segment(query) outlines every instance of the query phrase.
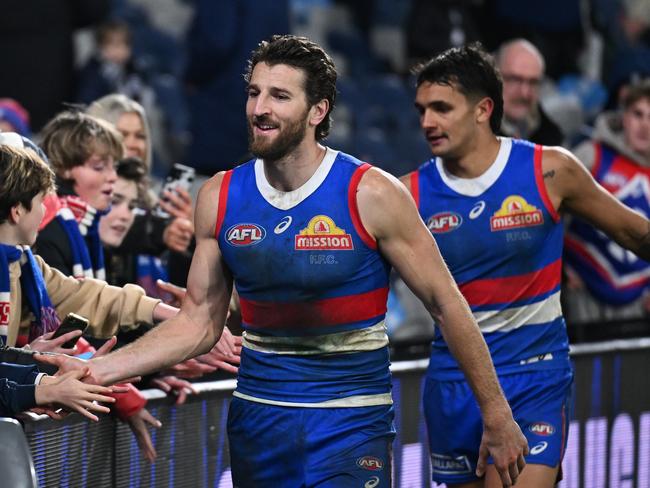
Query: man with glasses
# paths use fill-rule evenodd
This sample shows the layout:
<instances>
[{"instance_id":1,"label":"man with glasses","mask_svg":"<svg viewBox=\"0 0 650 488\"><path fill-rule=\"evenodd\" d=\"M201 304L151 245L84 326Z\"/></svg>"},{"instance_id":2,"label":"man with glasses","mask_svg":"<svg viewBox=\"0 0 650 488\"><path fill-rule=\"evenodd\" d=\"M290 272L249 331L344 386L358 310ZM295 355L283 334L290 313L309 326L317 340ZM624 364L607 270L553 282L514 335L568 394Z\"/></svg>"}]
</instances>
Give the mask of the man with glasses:
<instances>
[{"instance_id":1,"label":"man with glasses","mask_svg":"<svg viewBox=\"0 0 650 488\"><path fill-rule=\"evenodd\" d=\"M502 44L496 55L498 68L502 73L503 87L504 115L501 130L503 135L526 139L539 144L548 145L561 145L564 137L560 129L544 112L539 103L539 88L544 77L545 61L539 50L531 43L524 39L515 39Z\"/></svg>"}]
</instances>

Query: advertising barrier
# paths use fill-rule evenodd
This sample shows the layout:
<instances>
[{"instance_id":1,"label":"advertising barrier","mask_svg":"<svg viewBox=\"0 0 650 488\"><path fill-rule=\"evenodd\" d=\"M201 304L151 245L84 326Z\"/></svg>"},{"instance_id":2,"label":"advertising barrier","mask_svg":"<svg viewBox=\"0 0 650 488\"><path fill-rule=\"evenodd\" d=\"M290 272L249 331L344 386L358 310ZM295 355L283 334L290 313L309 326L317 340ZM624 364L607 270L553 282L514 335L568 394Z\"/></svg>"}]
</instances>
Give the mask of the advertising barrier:
<instances>
[{"instance_id":1,"label":"advertising barrier","mask_svg":"<svg viewBox=\"0 0 650 488\"><path fill-rule=\"evenodd\" d=\"M152 435L159 457L153 465L143 459L128 426L110 417L102 418L99 423L88 422L79 415L72 415L62 422L43 419L26 421L25 428L41 487L208 487L223 488L232 487L226 431L228 405L235 380L195 383L200 394L189 398L185 405L176 406L159 391L152 390L145 392L150 399L148 408L164 425ZM563 467L564 479L560 486L566 488L650 488L650 339L632 339L574 346L571 352L575 369L574 408ZM397 435L394 445L394 486L401 488L435 487L430 480L430 463L420 397L427 359L395 362L392 366Z\"/></svg>"}]
</instances>

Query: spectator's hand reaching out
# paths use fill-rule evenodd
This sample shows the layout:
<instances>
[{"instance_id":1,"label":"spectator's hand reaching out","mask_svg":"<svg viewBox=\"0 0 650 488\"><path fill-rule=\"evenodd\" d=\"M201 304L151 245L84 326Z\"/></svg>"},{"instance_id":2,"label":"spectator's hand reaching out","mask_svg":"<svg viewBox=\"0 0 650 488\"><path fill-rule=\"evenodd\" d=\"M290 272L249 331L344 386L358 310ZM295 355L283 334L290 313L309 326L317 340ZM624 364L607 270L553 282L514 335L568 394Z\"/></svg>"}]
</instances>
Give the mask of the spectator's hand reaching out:
<instances>
[{"instance_id":1,"label":"spectator's hand reaching out","mask_svg":"<svg viewBox=\"0 0 650 488\"><path fill-rule=\"evenodd\" d=\"M128 423L135 437L139 447L143 455L148 461L152 462L156 459L157 454L150 435L147 424L153 427L158 428L162 427L162 423L155 418L151 414L146 408L142 408L135 414L127 418L126 422Z\"/></svg>"},{"instance_id":2,"label":"spectator's hand reaching out","mask_svg":"<svg viewBox=\"0 0 650 488\"><path fill-rule=\"evenodd\" d=\"M152 384L166 393L175 395L176 399L175 404L178 405L184 404L189 394L197 394L197 391L191 383L172 375L167 375L152 379Z\"/></svg>"},{"instance_id":3,"label":"spectator's hand reaching out","mask_svg":"<svg viewBox=\"0 0 650 488\"><path fill-rule=\"evenodd\" d=\"M38 352L50 352L60 354L75 355L76 351L76 348L64 348L63 344L69 340L77 338L83 333L78 330L74 330L55 338L51 338L55 333L55 331L50 332L42 335L33 340L29 345L29 348Z\"/></svg>"}]
</instances>

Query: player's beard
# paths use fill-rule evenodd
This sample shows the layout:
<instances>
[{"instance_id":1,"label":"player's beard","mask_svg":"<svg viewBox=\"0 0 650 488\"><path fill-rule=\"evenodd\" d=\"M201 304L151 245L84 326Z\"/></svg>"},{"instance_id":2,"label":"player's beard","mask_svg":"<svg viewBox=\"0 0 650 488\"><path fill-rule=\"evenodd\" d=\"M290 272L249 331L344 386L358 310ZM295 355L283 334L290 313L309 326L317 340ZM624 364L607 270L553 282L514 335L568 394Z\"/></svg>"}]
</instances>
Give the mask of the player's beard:
<instances>
[{"instance_id":1,"label":"player's beard","mask_svg":"<svg viewBox=\"0 0 650 488\"><path fill-rule=\"evenodd\" d=\"M282 129L273 141L269 141L268 138L261 136L256 137L253 131L253 126L255 122L260 123L268 122L268 118L264 116L249 120L248 125L249 147L250 152L256 157L268 161L276 161L284 157L296 148L304 139L306 132L307 110L303 116L289 123Z\"/></svg>"}]
</instances>

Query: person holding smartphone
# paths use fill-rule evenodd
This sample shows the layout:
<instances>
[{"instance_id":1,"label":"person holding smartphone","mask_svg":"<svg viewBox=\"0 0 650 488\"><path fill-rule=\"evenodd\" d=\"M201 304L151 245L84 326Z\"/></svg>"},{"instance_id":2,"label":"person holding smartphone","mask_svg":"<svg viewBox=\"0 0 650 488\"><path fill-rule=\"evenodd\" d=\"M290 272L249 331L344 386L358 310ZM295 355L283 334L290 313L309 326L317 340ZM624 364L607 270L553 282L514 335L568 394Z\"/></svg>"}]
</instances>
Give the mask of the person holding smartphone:
<instances>
[{"instance_id":1,"label":"person holding smartphone","mask_svg":"<svg viewBox=\"0 0 650 488\"><path fill-rule=\"evenodd\" d=\"M164 273L171 269L171 281L179 285L184 285L189 268L192 241L194 236L193 219L193 202L187 187L171 183L161 189L160 196L148 189L143 195L142 204L143 211L137 214L133 225L113 254L120 254L124 260L131 260L134 264L139 260L145 265L137 279L138 284L144 287L149 295L156 296L155 278L150 271L156 264L155 259L165 253L167 268ZM110 94L99 99L90 104L85 112L113 124L123 137L123 157L140 159L144 165L146 178L152 175L152 136L145 110L139 103L121 94Z\"/></svg>"},{"instance_id":2,"label":"person holding smartphone","mask_svg":"<svg viewBox=\"0 0 650 488\"><path fill-rule=\"evenodd\" d=\"M151 324L174 315L178 310L145 295L141 288L130 284L120 288L110 286L104 282L89 277L81 280L70 277L51 267L39 256L32 254L30 247L35 242L38 229L45 212L43 200L54 188L54 174L37 152L39 148L16 134L1 133L0 138L0 341L9 346L29 344L34 350L74 353L80 349L62 349L63 342L80 335L80 331L72 331L56 339L51 338L60 323L60 318L73 311L89 319L91 334L96 337L110 338L119 328L132 328L141 323ZM139 401L126 406L125 416L141 410L145 403ZM160 425L152 417L141 420ZM147 449L148 457L152 451Z\"/></svg>"},{"instance_id":3,"label":"person holding smartphone","mask_svg":"<svg viewBox=\"0 0 650 488\"><path fill-rule=\"evenodd\" d=\"M80 280L67 276L47 265L40 256L33 254L29 246L33 245L46 209L42 201L54 188L54 174L37 153L38 148L20 136L2 133L0 137L0 342L9 346L26 345L36 351L49 351L71 354L96 351L82 339L79 345L69 349L63 346L68 341L80 338L81 330L74 330L53 338L61 324L60 318L73 311L89 319L93 336L109 338L121 327L133 327L140 322L149 323L173 316L177 310L145 295L142 289L130 284L122 288L112 287L101 281L90 278ZM125 395L120 395L118 414L131 425L146 457L150 459L155 458L155 451L144 426L145 422L157 426L161 424L143 408L147 401L130 385ZM16 140L33 150L16 147Z\"/></svg>"}]
</instances>

